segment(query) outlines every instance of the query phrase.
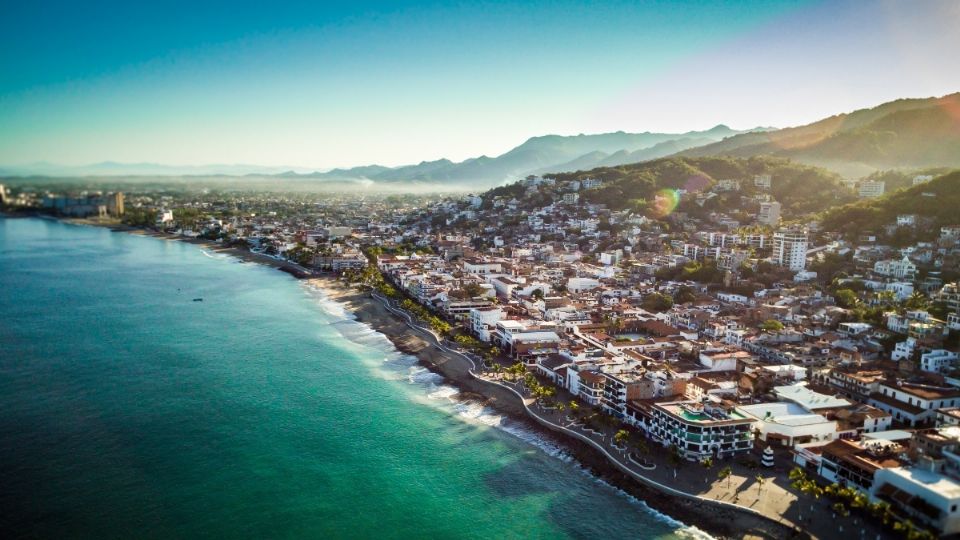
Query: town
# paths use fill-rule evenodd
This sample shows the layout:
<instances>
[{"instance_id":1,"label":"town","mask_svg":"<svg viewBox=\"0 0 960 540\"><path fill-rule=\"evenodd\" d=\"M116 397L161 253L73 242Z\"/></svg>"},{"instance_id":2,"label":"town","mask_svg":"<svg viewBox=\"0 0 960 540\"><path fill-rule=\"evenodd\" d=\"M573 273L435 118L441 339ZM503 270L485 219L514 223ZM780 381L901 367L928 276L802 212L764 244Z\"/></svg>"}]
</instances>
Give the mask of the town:
<instances>
[{"instance_id":1,"label":"town","mask_svg":"<svg viewBox=\"0 0 960 540\"><path fill-rule=\"evenodd\" d=\"M645 211L615 210L583 199L605 181L585 176L572 181L537 175L480 194L419 196L321 195L281 193L142 191L58 194L40 189L0 189L5 207L148 229L183 238L197 238L291 262L313 274L332 273L401 309L476 362L483 377L506 384L534 400L542 413L586 432L610 431L609 441L639 470L658 469L667 484L685 461L716 469L718 489L709 495L736 503L746 495L722 492L729 463L786 481L779 487L761 479L754 491L781 489L793 500L824 501L835 516L861 515L864 522L917 538L960 532L960 223L935 226L921 214L900 214L880 230L829 230L817 221L782 215L781 204L768 195L776 175L723 180L701 189L660 192ZM743 190L741 211L692 214L684 210L719 195L734 196ZM860 199L883 195L884 182L864 181L849 188ZM912 183L922 185L932 177L917 176Z\"/></svg>"}]
</instances>

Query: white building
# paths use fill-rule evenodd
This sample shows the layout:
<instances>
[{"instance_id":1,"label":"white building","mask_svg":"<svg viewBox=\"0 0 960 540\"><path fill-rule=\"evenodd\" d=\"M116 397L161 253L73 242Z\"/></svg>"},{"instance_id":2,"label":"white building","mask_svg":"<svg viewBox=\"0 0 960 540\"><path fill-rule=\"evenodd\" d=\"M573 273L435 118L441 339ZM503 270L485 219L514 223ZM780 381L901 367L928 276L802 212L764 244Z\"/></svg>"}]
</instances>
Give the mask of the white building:
<instances>
[{"instance_id":1,"label":"white building","mask_svg":"<svg viewBox=\"0 0 960 540\"><path fill-rule=\"evenodd\" d=\"M798 272L804 270L806 262L806 257L808 245L807 235L805 231L793 230L782 230L774 234L773 241L773 246L772 259L777 265L789 268L792 271Z\"/></svg>"},{"instance_id":2,"label":"white building","mask_svg":"<svg viewBox=\"0 0 960 540\"><path fill-rule=\"evenodd\" d=\"M885 181L878 181L866 180L859 183L858 194L860 198L874 198L882 196L885 191Z\"/></svg>"},{"instance_id":3,"label":"white building","mask_svg":"<svg viewBox=\"0 0 960 540\"><path fill-rule=\"evenodd\" d=\"M932 507L933 512L921 512L908 505L897 504L897 509L908 512L915 519L932 525L945 534L960 533L960 483L939 473L915 467L895 467L876 470L872 491L872 495L895 501L923 500L925 507Z\"/></svg>"},{"instance_id":4,"label":"white building","mask_svg":"<svg viewBox=\"0 0 960 540\"><path fill-rule=\"evenodd\" d=\"M922 370L930 372L943 373L953 367L957 363L958 357L958 353L942 349L937 349L921 354L920 361L920 366Z\"/></svg>"},{"instance_id":5,"label":"white building","mask_svg":"<svg viewBox=\"0 0 960 540\"><path fill-rule=\"evenodd\" d=\"M599 287L601 283L597 280L592 278L578 277L568 278L566 287L569 292L575 294L591 290Z\"/></svg>"},{"instance_id":6,"label":"white building","mask_svg":"<svg viewBox=\"0 0 960 540\"><path fill-rule=\"evenodd\" d=\"M917 214L902 214L897 216L897 227L912 227L916 225L917 219Z\"/></svg>"},{"instance_id":7,"label":"white building","mask_svg":"<svg viewBox=\"0 0 960 540\"><path fill-rule=\"evenodd\" d=\"M772 184L772 176L768 174L762 175L754 175L754 186L763 189L771 190Z\"/></svg>"},{"instance_id":8,"label":"white building","mask_svg":"<svg viewBox=\"0 0 960 540\"><path fill-rule=\"evenodd\" d=\"M912 280L915 276L917 271L917 266L905 256L901 260L891 259L877 261L874 265L874 272L882 276L898 279L908 279Z\"/></svg>"},{"instance_id":9,"label":"white building","mask_svg":"<svg viewBox=\"0 0 960 540\"><path fill-rule=\"evenodd\" d=\"M486 261L471 259L464 261L463 270L465 273L476 274L498 274L502 272L502 267L501 263L493 261Z\"/></svg>"},{"instance_id":10,"label":"white building","mask_svg":"<svg viewBox=\"0 0 960 540\"><path fill-rule=\"evenodd\" d=\"M470 319L471 329L476 336L485 342L491 341L491 332L498 322L504 318L504 313L502 309L498 307L488 307L486 308L472 309L470 312Z\"/></svg>"},{"instance_id":11,"label":"white building","mask_svg":"<svg viewBox=\"0 0 960 540\"><path fill-rule=\"evenodd\" d=\"M778 443L783 446L791 447L801 443L829 441L835 437L837 430L837 423L821 415L812 413L797 404L780 402L738 406L737 411L747 418L755 421L755 426L760 432L759 438L772 444Z\"/></svg>"}]
</instances>

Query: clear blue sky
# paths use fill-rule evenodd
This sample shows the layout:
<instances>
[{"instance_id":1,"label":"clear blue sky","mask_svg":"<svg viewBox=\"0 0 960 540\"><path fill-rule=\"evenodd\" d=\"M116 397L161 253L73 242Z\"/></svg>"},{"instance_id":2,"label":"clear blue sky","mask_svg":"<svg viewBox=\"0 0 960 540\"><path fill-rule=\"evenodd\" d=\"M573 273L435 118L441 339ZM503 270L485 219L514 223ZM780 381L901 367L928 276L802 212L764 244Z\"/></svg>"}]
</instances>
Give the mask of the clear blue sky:
<instances>
[{"instance_id":1,"label":"clear blue sky","mask_svg":"<svg viewBox=\"0 0 960 540\"><path fill-rule=\"evenodd\" d=\"M107 160L175 164L240 163L324 168L372 163L392 165L446 157L456 159L502 153L533 135L629 131L688 131L725 123L737 128L795 125L896 98L940 95L960 90L960 1L907 1L569 2L480 3L248 2L168 2L150 7L127 1L49 2L33 1L0 3L0 164L25 164L41 160L74 165Z\"/></svg>"}]
</instances>

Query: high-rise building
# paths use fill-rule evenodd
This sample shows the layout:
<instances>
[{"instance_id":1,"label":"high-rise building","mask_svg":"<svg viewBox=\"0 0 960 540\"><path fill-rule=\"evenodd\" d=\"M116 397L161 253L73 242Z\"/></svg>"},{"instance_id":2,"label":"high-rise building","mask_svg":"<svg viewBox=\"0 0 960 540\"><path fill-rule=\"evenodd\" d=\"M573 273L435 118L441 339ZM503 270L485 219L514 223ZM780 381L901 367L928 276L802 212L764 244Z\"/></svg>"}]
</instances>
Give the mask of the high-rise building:
<instances>
[{"instance_id":1,"label":"high-rise building","mask_svg":"<svg viewBox=\"0 0 960 540\"><path fill-rule=\"evenodd\" d=\"M124 196L122 192L116 192L106 197L107 201L107 210L112 216L119 217L124 214Z\"/></svg>"},{"instance_id":2,"label":"high-rise building","mask_svg":"<svg viewBox=\"0 0 960 540\"><path fill-rule=\"evenodd\" d=\"M6 187L2 184L0 184L0 205L6 204L7 202Z\"/></svg>"},{"instance_id":3,"label":"high-rise building","mask_svg":"<svg viewBox=\"0 0 960 540\"><path fill-rule=\"evenodd\" d=\"M775 233L773 237L773 245L772 260L780 266L786 267L793 271L799 272L805 269L806 257L808 245L807 234L805 230L791 229L784 229Z\"/></svg>"},{"instance_id":4,"label":"high-rise building","mask_svg":"<svg viewBox=\"0 0 960 540\"><path fill-rule=\"evenodd\" d=\"M765 225L775 226L778 225L780 220L781 204L775 201L765 202L760 204L760 210L757 217L758 222Z\"/></svg>"}]
</instances>

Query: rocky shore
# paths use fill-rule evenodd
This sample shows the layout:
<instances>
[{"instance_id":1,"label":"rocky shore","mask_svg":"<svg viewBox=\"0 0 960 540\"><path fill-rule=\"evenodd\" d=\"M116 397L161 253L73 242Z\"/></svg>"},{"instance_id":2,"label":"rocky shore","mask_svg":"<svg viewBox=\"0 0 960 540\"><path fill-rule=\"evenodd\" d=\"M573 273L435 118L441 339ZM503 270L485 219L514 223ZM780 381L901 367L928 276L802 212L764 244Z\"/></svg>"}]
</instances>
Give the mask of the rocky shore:
<instances>
[{"instance_id":1,"label":"rocky shore","mask_svg":"<svg viewBox=\"0 0 960 540\"><path fill-rule=\"evenodd\" d=\"M106 227L114 231L189 243L216 253L228 254L243 261L266 265L289 273L322 291L328 299L340 303L360 321L387 337L398 350L416 357L422 366L444 377L447 382L457 387L463 395L484 403L520 422L567 450L581 465L611 484L642 501L651 508L717 538L776 539L796 537L794 531L764 518L697 500L671 495L644 484L625 474L593 447L571 436L556 432L533 420L518 395L505 387L475 378L470 372L473 366L466 359L442 350L367 293L355 289L331 276L309 275L305 269L287 261L202 239L193 239L93 220L64 220L77 225Z\"/></svg>"},{"instance_id":2,"label":"rocky shore","mask_svg":"<svg viewBox=\"0 0 960 540\"><path fill-rule=\"evenodd\" d=\"M717 507L705 502L670 495L636 481L618 469L596 449L573 437L559 434L532 420L519 397L507 388L474 378L470 373L471 365L466 359L443 351L412 329L400 318L371 296L330 277L310 279L309 284L323 291L329 299L342 304L362 322L384 335L402 352L416 356L423 366L443 376L446 380L466 394L472 394L502 413L507 414L565 448L582 465L608 482L643 501L652 508L675 519L704 531L717 538L787 538L794 532L768 520L735 510Z\"/></svg>"}]
</instances>

